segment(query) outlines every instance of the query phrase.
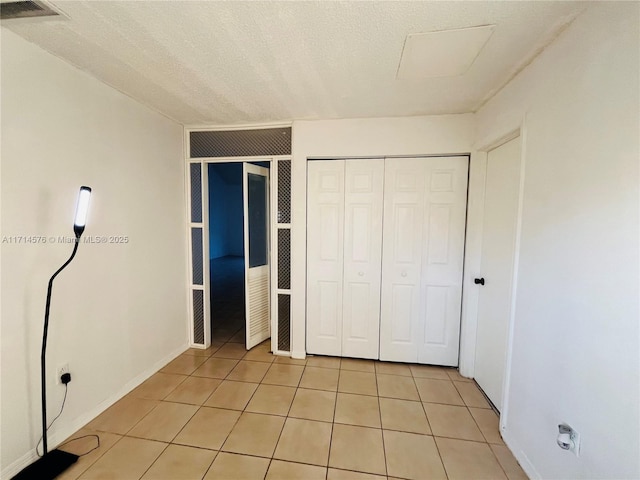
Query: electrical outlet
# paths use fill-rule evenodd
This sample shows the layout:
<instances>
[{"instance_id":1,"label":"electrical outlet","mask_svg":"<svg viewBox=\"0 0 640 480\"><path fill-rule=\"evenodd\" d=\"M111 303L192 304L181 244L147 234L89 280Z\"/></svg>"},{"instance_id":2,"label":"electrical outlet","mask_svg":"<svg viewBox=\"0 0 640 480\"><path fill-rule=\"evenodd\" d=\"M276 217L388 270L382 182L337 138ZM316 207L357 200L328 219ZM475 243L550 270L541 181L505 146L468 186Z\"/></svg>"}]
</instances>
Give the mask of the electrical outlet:
<instances>
[{"instance_id":1,"label":"electrical outlet","mask_svg":"<svg viewBox=\"0 0 640 480\"><path fill-rule=\"evenodd\" d=\"M69 363L64 363L60 365L59 365L57 369L56 383L62 385L61 378L62 375L66 373L70 373Z\"/></svg>"}]
</instances>

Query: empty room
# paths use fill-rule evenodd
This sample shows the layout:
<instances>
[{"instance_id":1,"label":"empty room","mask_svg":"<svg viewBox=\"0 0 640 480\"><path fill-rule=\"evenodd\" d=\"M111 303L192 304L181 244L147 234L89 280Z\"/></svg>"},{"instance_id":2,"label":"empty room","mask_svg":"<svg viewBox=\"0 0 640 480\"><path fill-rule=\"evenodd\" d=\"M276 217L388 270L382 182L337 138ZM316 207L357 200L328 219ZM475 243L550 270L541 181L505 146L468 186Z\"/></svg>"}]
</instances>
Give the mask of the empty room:
<instances>
[{"instance_id":1,"label":"empty room","mask_svg":"<svg viewBox=\"0 0 640 480\"><path fill-rule=\"evenodd\" d=\"M204 1L0 0L0 348L0 479L335 480L640 479L640 2L631 1Z\"/></svg>"}]
</instances>

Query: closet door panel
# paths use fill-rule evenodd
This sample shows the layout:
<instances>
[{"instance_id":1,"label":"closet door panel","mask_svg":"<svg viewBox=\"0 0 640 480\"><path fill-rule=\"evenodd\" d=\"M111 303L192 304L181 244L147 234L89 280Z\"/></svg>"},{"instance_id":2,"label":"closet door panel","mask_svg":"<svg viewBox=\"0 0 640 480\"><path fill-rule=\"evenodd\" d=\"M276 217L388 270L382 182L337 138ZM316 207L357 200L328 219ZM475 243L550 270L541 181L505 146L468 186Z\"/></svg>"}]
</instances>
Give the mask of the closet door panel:
<instances>
[{"instance_id":1,"label":"closet door panel","mask_svg":"<svg viewBox=\"0 0 640 480\"><path fill-rule=\"evenodd\" d=\"M343 272L344 230L344 178L345 164L344 160L308 161L307 237L307 352L315 354L342 355Z\"/></svg>"},{"instance_id":2,"label":"closet door panel","mask_svg":"<svg viewBox=\"0 0 640 480\"><path fill-rule=\"evenodd\" d=\"M421 267L423 254L422 235L422 220L424 216L425 190L425 166L424 159L385 159L384 212L382 270L382 285L380 343L380 359L409 362L416 362L418 358L420 307Z\"/></svg>"},{"instance_id":3,"label":"closet door panel","mask_svg":"<svg viewBox=\"0 0 640 480\"><path fill-rule=\"evenodd\" d=\"M384 159L364 159L362 160L347 160L345 167L345 216L344 239L344 276L342 351L342 356L361 358L378 358L379 352L380 302L381 265L384 164Z\"/></svg>"},{"instance_id":4,"label":"closet door panel","mask_svg":"<svg viewBox=\"0 0 640 480\"><path fill-rule=\"evenodd\" d=\"M422 270L420 320L420 339L418 362L423 363L452 366L458 366L463 261L467 197L468 157L425 158L426 171L423 245Z\"/></svg>"}]
</instances>

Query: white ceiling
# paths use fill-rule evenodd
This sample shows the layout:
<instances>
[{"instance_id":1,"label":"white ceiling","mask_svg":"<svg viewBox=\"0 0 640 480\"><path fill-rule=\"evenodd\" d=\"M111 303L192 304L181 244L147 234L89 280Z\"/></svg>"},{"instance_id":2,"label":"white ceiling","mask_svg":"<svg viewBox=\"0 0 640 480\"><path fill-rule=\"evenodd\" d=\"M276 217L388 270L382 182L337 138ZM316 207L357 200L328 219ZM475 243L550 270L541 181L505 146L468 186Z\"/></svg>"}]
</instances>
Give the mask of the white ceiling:
<instances>
[{"instance_id":1,"label":"white ceiling","mask_svg":"<svg viewBox=\"0 0 640 480\"><path fill-rule=\"evenodd\" d=\"M478 108L560 33L567 24L589 4L571 1L324 1L301 1L57 1L51 3L68 15L69 19L33 22L2 22L7 28L152 108L181 123L191 125L231 125L308 119L397 116L472 112ZM477 26L496 25L492 35L466 74L456 77L398 80L396 75L406 36L410 34Z\"/></svg>"}]
</instances>

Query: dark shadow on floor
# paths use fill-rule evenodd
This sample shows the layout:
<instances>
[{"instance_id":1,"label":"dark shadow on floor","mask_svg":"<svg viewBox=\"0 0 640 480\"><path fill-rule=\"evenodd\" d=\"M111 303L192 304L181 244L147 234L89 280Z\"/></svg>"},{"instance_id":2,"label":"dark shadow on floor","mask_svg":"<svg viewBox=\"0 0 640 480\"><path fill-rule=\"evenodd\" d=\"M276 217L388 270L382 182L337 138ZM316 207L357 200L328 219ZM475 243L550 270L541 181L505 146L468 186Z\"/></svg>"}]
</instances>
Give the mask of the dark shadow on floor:
<instances>
[{"instance_id":1,"label":"dark shadow on floor","mask_svg":"<svg viewBox=\"0 0 640 480\"><path fill-rule=\"evenodd\" d=\"M212 341L224 342L229 341L236 343L245 343L245 304L244 281L244 258L240 256L225 256L210 260L211 292L211 321Z\"/></svg>"}]
</instances>

